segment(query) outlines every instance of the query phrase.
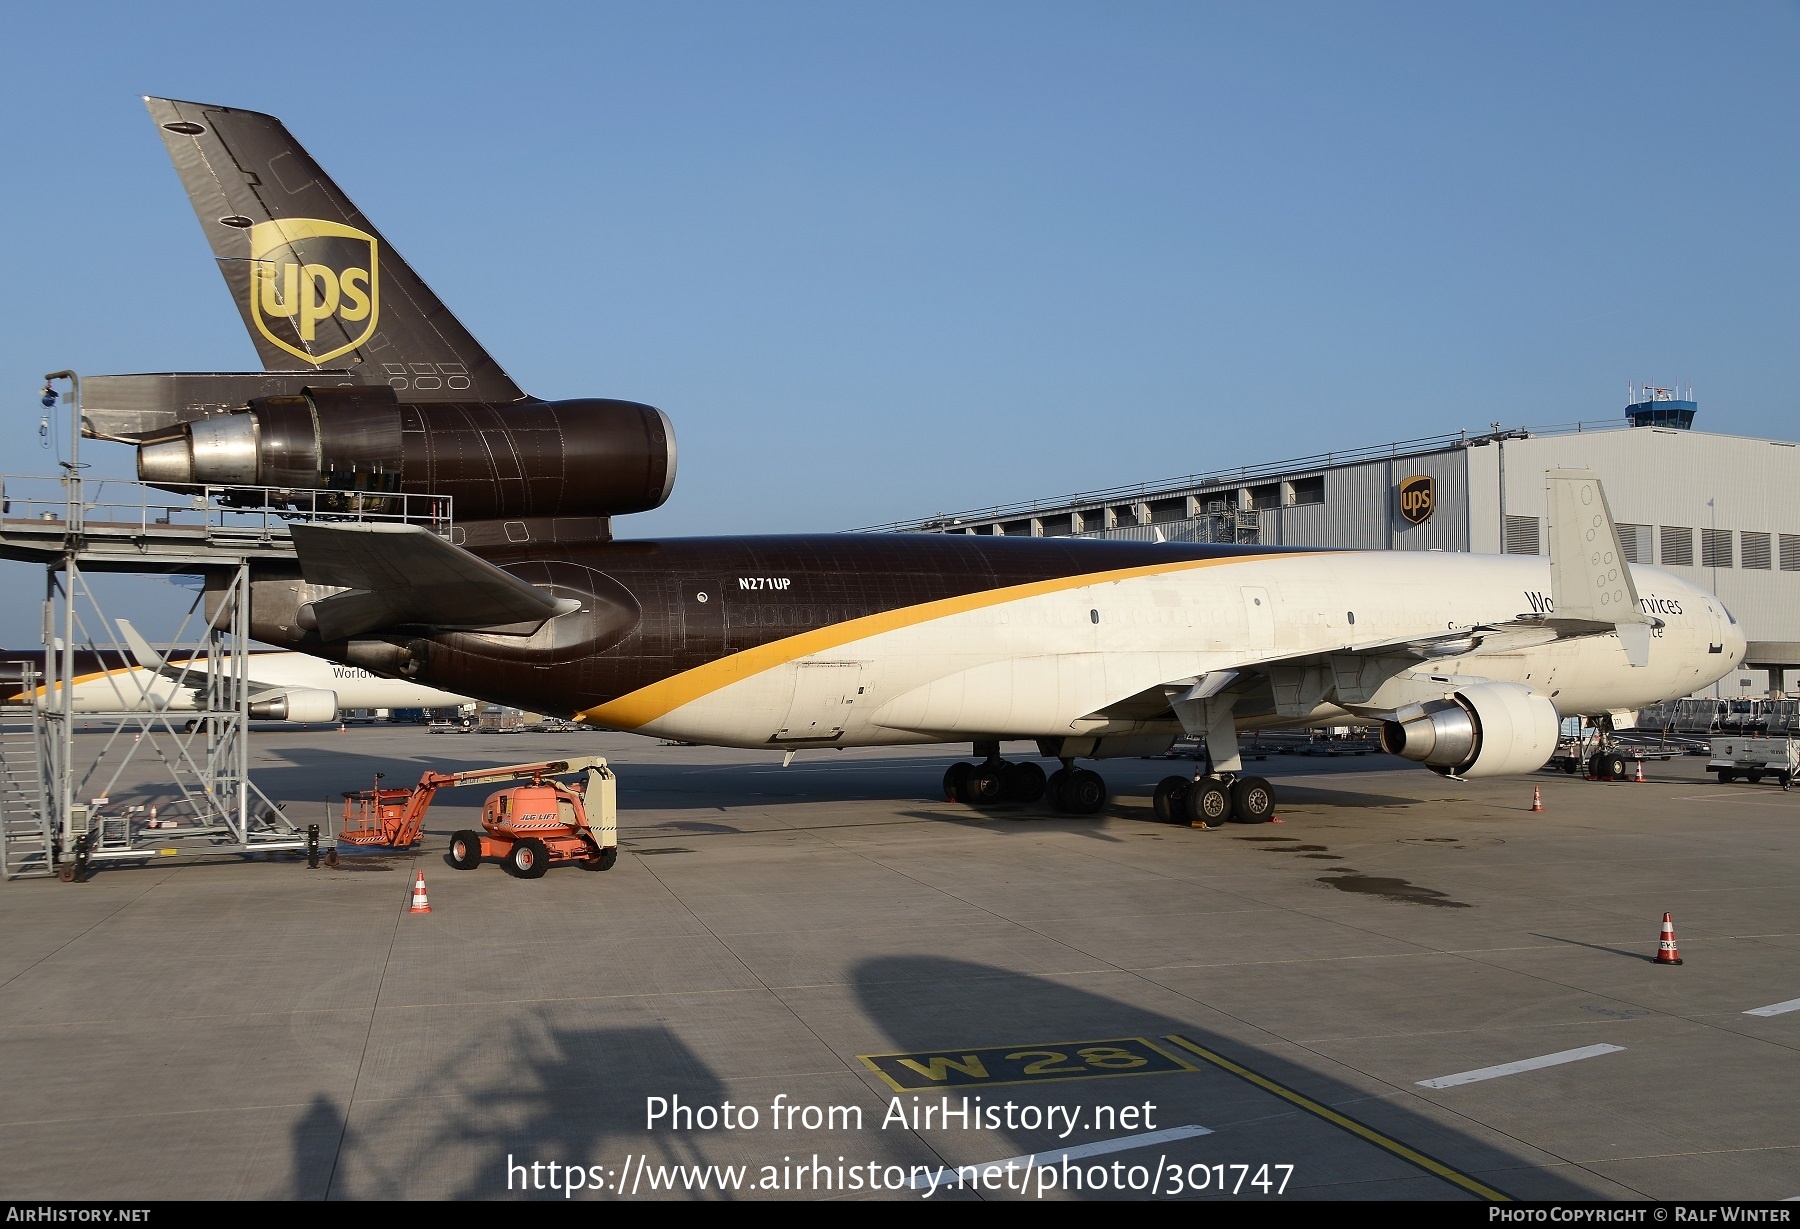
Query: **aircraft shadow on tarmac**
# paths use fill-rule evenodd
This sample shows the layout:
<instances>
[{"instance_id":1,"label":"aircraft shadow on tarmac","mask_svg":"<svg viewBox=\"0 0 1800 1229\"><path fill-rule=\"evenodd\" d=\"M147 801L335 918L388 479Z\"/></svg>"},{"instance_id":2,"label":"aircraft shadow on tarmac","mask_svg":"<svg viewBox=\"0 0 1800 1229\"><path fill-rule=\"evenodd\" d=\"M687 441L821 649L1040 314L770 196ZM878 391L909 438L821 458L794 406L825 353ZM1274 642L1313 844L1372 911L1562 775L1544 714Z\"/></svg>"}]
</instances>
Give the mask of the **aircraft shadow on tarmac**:
<instances>
[{"instance_id":1,"label":"aircraft shadow on tarmac","mask_svg":"<svg viewBox=\"0 0 1800 1229\"><path fill-rule=\"evenodd\" d=\"M1204 1125L1208 1135L1106 1152L1079 1165L1150 1165L1163 1155L1178 1166L1294 1164L1289 1194L1307 1198L1473 1198L1484 1185L1512 1198L1577 1199L1604 1193L1581 1184L1582 1171L1536 1164L1409 1107L1406 1095L1354 1087L1329 1074L1197 1023L1211 1011L1194 997L1192 1013L1169 1014L1043 977L935 955L901 955L865 960L854 968L847 993L887 1039L881 1052L924 1056L1017 1048L1032 1054L1138 1037L1195 1068L1136 1077L935 1087L917 1090L922 1104L979 1095L985 1103L1074 1107L1154 1105L1154 1129ZM816 1068L795 1076L793 1088L760 1071L750 1085L733 1088L666 1026L571 1028L566 999L553 1023L547 1005L530 1008L508 1031L503 1044L470 1036L418 1071L410 1086L360 1100L348 1124L343 1105L321 1092L291 1127L288 1193L296 1199L489 1198L505 1195L507 1157L615 1167L627 1153L647 1154L649 1164L750 1164L750 1172L788 1156L950 1167L1031 1154L1054 1163L1059 1151L1131 1133L1088 1126L1069 1133L1004 1127L985 1133L879 1127L894 1098L909 1106L913 1090L895 1094L849 1054L838 1053L849 1078L828 1077L839 1095L860 1080L864 1130L830 1135L646 1131L645 1098L676 1095L692 1105L765 1104L780 1090L803 1102L823 1074ZM1363 1125L1361 1136L1177 1046L1177 1036ZM1475 1184L1471 1189L1377 1144L1370 1135L1403 1145ZM1177 993L1119 970L1147 998L1173 1000ZM1085 1190L1077 1198L1120 1198L1121 1192Z\"/></svg>"}]
</instances>

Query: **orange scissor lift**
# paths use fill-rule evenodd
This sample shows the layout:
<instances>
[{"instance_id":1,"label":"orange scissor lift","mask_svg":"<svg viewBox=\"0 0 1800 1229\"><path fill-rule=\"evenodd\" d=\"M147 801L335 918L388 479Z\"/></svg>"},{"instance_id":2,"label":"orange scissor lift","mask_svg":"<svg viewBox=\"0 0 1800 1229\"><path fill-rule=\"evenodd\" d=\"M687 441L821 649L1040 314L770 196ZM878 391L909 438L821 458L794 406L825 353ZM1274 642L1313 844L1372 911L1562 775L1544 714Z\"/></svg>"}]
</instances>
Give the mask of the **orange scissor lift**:
<instances>
[{"instance_id":1,"label":"orange scissor lift","mask_svg":"<svg viewBox=\"0 0 1800 1229\"><path fill-rule=\"evenodd\" d=\"M617 855L616 779L600 756L575 758L448 773L426 771L413 789L382 788L378 781L370 791L346 792L340 841L350 845L409 849L420 837L424 816L439 789L506 781L527 782L492 794L482 807L482 831L464 830L453 834L449 857L456 870L473 870L485 857L499 858L509 872L520 878L539 878L553 863L570 862L603 871L614 865ZM557 777L577 778L566 785Z\"/></svg>"}]
</instances>

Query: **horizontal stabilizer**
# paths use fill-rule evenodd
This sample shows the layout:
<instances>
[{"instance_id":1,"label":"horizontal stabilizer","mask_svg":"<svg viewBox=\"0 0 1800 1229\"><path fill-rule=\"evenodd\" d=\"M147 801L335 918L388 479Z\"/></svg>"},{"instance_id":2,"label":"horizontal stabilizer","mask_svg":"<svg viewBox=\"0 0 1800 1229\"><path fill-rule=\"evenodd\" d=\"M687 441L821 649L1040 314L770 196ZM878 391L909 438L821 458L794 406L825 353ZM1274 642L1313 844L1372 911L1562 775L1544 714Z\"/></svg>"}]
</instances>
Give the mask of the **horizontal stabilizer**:
<instances>
[{"instance_id":1,"label":"horizontal stabilizer","mask_svg":"<svg viewBox=\"0 0 1800 1229\"><path fill-rule=\"evenodd\" d=\"M348 590L307 604L299 613L300 624L331 642L386 628L405 626L528 633L550 618L579 609L578 599L558 598L453 545L421 526L405 524L293 524L291 531L304 578L308 583Z\"/></svg>"}]
</instances>

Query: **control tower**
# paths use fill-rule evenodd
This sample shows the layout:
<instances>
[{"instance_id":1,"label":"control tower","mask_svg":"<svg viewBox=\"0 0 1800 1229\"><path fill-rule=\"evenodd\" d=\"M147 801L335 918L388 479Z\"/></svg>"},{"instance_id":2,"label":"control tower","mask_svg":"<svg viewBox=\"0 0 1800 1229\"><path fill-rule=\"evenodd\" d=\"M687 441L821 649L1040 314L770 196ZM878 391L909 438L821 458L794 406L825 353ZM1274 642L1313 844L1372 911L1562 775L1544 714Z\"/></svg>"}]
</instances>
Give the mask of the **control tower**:
<instances>
[{"instance_id":1,"label":"control tower","mask_svg":"<svg viewBox=\"0 0 1800 1229\"><path fill-rule=\"evenodd\" d=\"M1659 427L1689 431L1698 408L1690 386L1684 391L1678 386L1672 389L1667 387L1627 385L1631 401L1625 409L1625 416L1632 427Z\"/></svg>"}]
</instances>

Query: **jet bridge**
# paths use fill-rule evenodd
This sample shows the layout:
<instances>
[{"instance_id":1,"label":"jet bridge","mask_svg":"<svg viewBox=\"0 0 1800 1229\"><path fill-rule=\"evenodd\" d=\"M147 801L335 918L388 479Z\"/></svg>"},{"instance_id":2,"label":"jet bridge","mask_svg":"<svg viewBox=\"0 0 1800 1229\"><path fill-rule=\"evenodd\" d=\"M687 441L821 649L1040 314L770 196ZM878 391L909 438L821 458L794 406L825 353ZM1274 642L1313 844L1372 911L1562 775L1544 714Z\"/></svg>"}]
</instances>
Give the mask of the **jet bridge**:
<instances>
[{"instance_id":1,"label":"jet bridge","mask_svg":"<svg viewBox=\"0 0 1800 1229\"><path fill-rule=\"evenodd\" d=\"M254 691L249 634L250 569L255 562L294 559L292 524L373 520L418 525L448 539L454 522L448 497L396 494L367 499L360 492L199 484L173 491L136 482L85 478L76 432L62 476L0 475L0 558L43 565L45 573L41 654L0 666L0 871L5 879L59 874L65 881L83 878L89 863L206 853L259 853L307 849L309 837L250 778L247 732ZM201 576L205 580L167 649L154 652L107 610L88 578L101 572ZM115 705L98 712L87 701L77 710L76 684L109 678ZM193 695L193 708L168 709L169 682ZM79 424L79 385L70 372L57 374L75 386L71 417Z\"/></svg>"}]
</instances>

